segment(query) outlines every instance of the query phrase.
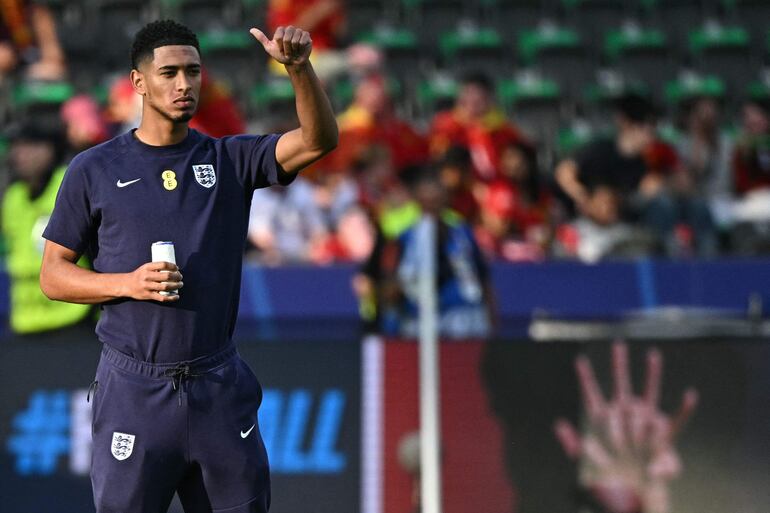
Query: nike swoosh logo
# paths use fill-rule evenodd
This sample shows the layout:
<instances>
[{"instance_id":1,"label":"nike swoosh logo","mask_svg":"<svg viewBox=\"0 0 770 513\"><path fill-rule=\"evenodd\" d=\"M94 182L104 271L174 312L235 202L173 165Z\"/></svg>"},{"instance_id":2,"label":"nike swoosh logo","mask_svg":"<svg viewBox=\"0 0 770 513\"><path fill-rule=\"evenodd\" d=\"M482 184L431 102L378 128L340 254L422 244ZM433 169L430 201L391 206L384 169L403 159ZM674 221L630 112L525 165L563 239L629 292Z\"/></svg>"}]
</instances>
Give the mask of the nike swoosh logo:
<instances>
[{"instance_id":1,"label":"nike swoosh logo","mask_svg":"<svg viewBox=\"0 0 770 513\"><path fill-rule=\"evenodd\" d=\"M125 182L121 182L119 179L117 182L117 187L122 188L132 184L142 179L140 178Z\"/></svg>"},{"instance_id":2,"label":"nike swoosh logo","mask_svg":"<svg viewBox=\"0 0 770 513\"><path fill-rule=\"evenodd\" d=\"M254 423L246 432L242 431L240 433L241 437L245 439L251 432L254 429L255 425Z\"/></svg>"}]
</instances>

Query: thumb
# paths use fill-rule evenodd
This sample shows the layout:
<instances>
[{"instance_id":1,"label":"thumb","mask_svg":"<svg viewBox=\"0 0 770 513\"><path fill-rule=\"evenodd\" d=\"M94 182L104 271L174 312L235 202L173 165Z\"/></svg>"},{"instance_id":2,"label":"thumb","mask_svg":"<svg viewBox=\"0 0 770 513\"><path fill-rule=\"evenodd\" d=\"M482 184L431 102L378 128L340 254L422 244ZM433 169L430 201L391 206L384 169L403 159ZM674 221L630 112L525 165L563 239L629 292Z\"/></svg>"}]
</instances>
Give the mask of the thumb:
<instances>
[{"instance_id":1,"label":"thumb","mask_svg":"<svg viewBox=\"0 0 770 513\"><path fill-rule=\"evenodd\" d=\"M256 28L251 28L250 33L265 47L269 44L270 40L260 29Z\"/></svg>"}]
</instances>

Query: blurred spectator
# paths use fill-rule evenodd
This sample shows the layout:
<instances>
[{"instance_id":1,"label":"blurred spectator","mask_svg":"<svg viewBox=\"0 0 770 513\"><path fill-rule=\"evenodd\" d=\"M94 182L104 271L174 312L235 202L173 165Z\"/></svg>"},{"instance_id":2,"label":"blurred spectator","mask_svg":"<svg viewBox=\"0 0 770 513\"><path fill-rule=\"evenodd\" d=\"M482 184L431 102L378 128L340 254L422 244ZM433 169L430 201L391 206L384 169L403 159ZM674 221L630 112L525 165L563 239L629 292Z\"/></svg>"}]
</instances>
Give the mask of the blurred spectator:
<instances>
[{"instance_id":1,"label":"blurred spectator","mask_svg":"<svg viewBox=\"0 0 770 513\"><path fill-rule=\"evenodd\" d=\"M210 74L204 69L202 73L202 79L200 97L197 111L189 126L215 138L219 138L224 136L240 134L246 132L246 125L242 115L226 84L211 78Z\"/></svg>"},{"instance_id":2,"label":"blurred spectator","mask_svg":"<svg viewBox=\"0 0 770 513\"><path fill-rule=\"evenodd\" d=\"M97 102L88 95L79 95L70 99L63 104L61 110L61 118L65 126L69 152L67 159L91 147L107 140L109 136L108 126Z\"/></svg>"},{"instance_id":3,"label":"blurred spectator","mask_svg":"<svg viewBox=\"0 0 770 513\"><path fill-rule=\"evenodd\" d=\"M309 262L315 246L326 243L329 234L323 222L323 216L315 201L313 186L307 179L300 177L289 187L275 186L254 191L249 221L248 238L257 251L256 257L259 261L268 265L277 265L286 263Z\"/></svg>"},{"instance_id":4,"label":"blurred spectator","mask_svg":"<svg viewBox=\"0 0 770 513\"><path fill-rule=\"evenodd\" d=\"M345 65L345 57L343 53L338 51L344 41L346 33L346 15L344 1L340 0L269 0L268 6L267 19L270 37L278 27L294 26L310 32L313 39L313 54L311 58L320 78L324 79L344 69ZM274 72L285 73L282 65L276 65L275 61L271 61L270 65Z\"/></svg>"},{"instance_id":5,"label":"blurred spectator","mask_svg":"<svg viewBox=\"0 0 770 513\"><path fill-rule=\"evenodd\" d=\"M620 222L640 222L654 233L666 254L672 256L682 254L681 243L675 230L680 219L686 220L696 235L697 242L705 242L706 235L713 232L710 217L702 204L692 201L678 201L671 193L669 185L675 173L681 172L676 155L671 147L655 138L655 113L652 104L646 98L633 94L622 96L616 103L616 121L617 131L614 139L602 139L588 145L577 158L561 161L556 170L556 180L561 189L574 204L581 217L580 224L593 227L585 233L605 233L611 227L613 232L626 231L614 226ZM592 250L587 253L599 257L606 253ZM700 244L705 253L708 245ZM579 241L576 246L584 246Z\"/></svg>"},{"instance_id":6,"label":"blurred spectator","mask_svg":"<svg viewBox=\"0 0 770 513\"><path fill-rule=\"evenodd\" d=\"M132 83L128 77L122 77L113 81L109 89L108 104L106 110L106 115L107 119L110 124L110 132L113 137L137 127L141 118L142 102L141 97L134 91Z\"/></svg>"},{"instance_id":7,"label":"blurred spectator","mask_svg":"<svg viewBox=\"0 0 770 513\"><path fill-rule=\"evenodd\" d=\"M328 166L338 171L347 172L369 147L375 144L387 148L390 153L391 161L397 171L409 166L423 163L427 157L427 144L424 138L413 129L410 124L398 118L388 93L386 81L380 75L372 75L361 81L357 86L353 102L338 118L340 134L340 142L337 149L316 167Z\"/></svg>"},{"instance_id":8,"label":"blurred spectator","mask_svg":"<svg viewBox=\"0 0 770 513\"><path fill-rule=\"evenodd\" d=\"M770 187L770 101L749 101L742 108L742 131L738 139L733 157L735 190L739 197L753 191Z\"/></svg>"},{"instance_id":9,"label":"blurred spectator","mask_svg":"<svg viewBox=\"0 0 770 513\"><path fill-rule=\"evenodd\" d=\"M747 255L767 254L770 250L770 100L753 100L744 104L742 112L742 130L736 143L733 158L733 177L736 200L729 212L734 225L731 231L731 245L738 254Z\"/></svg>"},{"instance_id":10,"label":"blurred spectator","mask_svg":"<svg viewBox=\"0 0 770 513\"><path fill-rule=\"evenodd\" d=\"M51 301L43 295L39 285L39 271L42 260L43 243L42 232L53 209L57 193L65 172L63 164L64 148L63 137L55 130L29 124L19 128L12 138L10 153L10 161L15 180L5 192L2 202L2 231L7 247L6 265L11 281L10 293L11 297L10 325L13 331L21 335L57 329L78 323L86 318L90 311L90 306ZM84 258L78 264L86 266Z\"/></svg>"},{"instance_id":11,"label":"blurred spectator","mask_svg":"<svg viewBox=\"0 0 770 513\"><path fill-rule=\"evenodd\" d=\"M413 193L421 213L433 217L437 222L437 284L440 332L443 337L454 339L489 336L491 332L494 308L486 263L475 241L471 228L454 213L446 209L446 193L436 173L424 171L415 176L412 187ZM356 287L356 293L374 292L375 298L371 307L377 310L379 327L385 334L412 337L417 336L417 301L420 261L417 236L417 223L413 223L394 241L381 240L366 265Z\"/></svg>"},{"instance_id":12,"label":"blurred spectator","mask_svg":"<svg viewBox=\"0 0 770 513\"><path fill-rule=\"evenodd\" d=\"M720 199L731 195L730 172L730 161L733 149L732 137L720 128L721 120L721 109L718 100L712 97L701 97L691 100L685 107L684 127L686 131L678 144L678 152L687 173L682 175L687 180L682 186L687 193L693 194L708 200Z\"/></svg>"},{"instance_id":13,"label":"blurred spectator","mask_svg":"<svg viewBox=\"0 0 770 513\"><path fill-rule=\"evenodd\" d=\"M535 261L544 259L544 250L549 238L548 217L549 199L540 186L535 153L528 144L511 142L502 149L500 165L500 177L488 183L480 183L477 187L478 200L481 207L480 223L476 231L480 245L490 257L514 261Z\"/></svg>"},{"instance_id":14,"label":"blurred spectator","mask_svg":"<svg viewBox=\"0 0 770 513\"><path fill-rule=\"evenodd\" d=\"M463 78L461 86L454 108L448 111L439 112L434 118L430 130L430 151L434 159L440 159L451 146L464 146L470 151L476 178L487 181L498 178L501 154L504 147L510 143L526 143L525 139L519 130L508 121L504 113L494 103L495 92L493 82L484 74L469 74Z\"/></svg>"},{"instance_id":15,"label":"blurred spectator","mask_svg":"<svg viewBox=\"0 0 770 513\"><path fill-rule=\"evenodd\" d=\"M50 10L39 2L23 0L5 0L0 3L0 81L20 66L26 66L26 74L28 78L39 80L60 80L66 75L65 58L57 34L55 21Z\"/></svg>"},{"instance_id":16,"label":"blurred spectator","mask_svg":"<svg viewBox=\"0 0 770 513\"><path fill-rule=\"evenodd\" d=\"M478 220L480 207L473 190L474 184L471 157L469 152L465 147L459 146L449 148L438 165L440 179L448 195L448 207L463 216L467 222L474 223Z\"/></svg>"},{"instance_id":17,"label":"blurred spectator","mask_svg":"<svg viewBox=\"0 0 770 513\"><path fill-rule=\"evenodd\" d=\"M354 205L343 212L332 235L319 243L313 249L312 259L314 263L349 262L355 262L360 263L366 260L374 249L376 235L374 226L367 212L362 208Z\"/></svg>"},{"instance_id":18,"label":"blurred spectator","mask_svg":"<svg viewBox=\"0 0 770 513\"><path fill-rule=\"evenodd\" d=\"M704 225L706 229L695 234L700 256L712 256L717 249L716 227L725 228L729 222L727 210L732 195L730 161L733 151L733 141L731 136L720 128L721 116L719 101L712 97L700 97L692 100L685 106L684 127L686 131L678 146L678 152L683 161L684 172L674 174L673 189L676 194L690 204L690 209L693 214L702 218L702 223L692 222L697 226Z\"/></svg>"}]
</instances>

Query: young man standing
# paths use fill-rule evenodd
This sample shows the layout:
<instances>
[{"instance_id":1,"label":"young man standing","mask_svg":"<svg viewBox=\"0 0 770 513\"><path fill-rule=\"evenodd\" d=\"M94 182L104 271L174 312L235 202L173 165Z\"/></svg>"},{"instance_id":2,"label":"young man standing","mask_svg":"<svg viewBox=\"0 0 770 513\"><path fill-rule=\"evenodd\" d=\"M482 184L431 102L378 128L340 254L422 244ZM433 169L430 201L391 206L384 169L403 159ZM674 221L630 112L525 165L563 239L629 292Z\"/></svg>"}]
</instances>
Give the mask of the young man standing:
<instances>
[{"instance_id":1,"label":"young man standing","mask_svg":"<svg viewBox=\"0 0 770 513\"><path fill-rule=\"evenodd\" d=\"M312 46L309 33L292 27L278 27L271 41L258 28L250 31L272 58L285 66L294 86L300 128L281 135L238 136L213 139L187 128L199 101L201 61L197 38L188 28L169 20L147 24L136 36L131 52L133 88L144 100L140 127L78 155L69 167L44 236L46 243L40 279L43 292L53 300L103 305L96 333L104 345L94 384L92 485L97 512L163 512L177 490L186 512L267 512L270 500L268 463L256 419L262 392L256 377L238 355L231 340L237 314L243 249L253 189L291 182L298 171L335 148L338 132L330 104L308 60ZM151 245L157 241L172 241L178 263L151 262ZM74 264L82 253L91 255L94 272Z\"/></svg>"}]
</instances>

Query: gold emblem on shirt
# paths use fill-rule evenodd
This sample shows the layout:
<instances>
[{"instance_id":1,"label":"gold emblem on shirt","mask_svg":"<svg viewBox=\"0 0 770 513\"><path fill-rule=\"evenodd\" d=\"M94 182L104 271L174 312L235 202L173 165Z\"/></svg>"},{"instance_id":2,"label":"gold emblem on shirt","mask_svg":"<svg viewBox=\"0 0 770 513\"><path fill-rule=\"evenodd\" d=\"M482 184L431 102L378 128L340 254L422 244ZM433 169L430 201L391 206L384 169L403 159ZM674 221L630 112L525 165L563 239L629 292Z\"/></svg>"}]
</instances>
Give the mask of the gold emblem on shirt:
<instances>
[{"instance_id":1,"label":"gold emblem on shirt","mask_svg":"<svg viewBox=\"0 0 770 513\"><path fill-rule=\"evenodd\" d=\"M170 191L175 189L177 187L178 183L176 179L176 175L174 171L170 170L166 170L160 175L163 181L163 185L165 189Z\"/></svg>"}]
</instances>

